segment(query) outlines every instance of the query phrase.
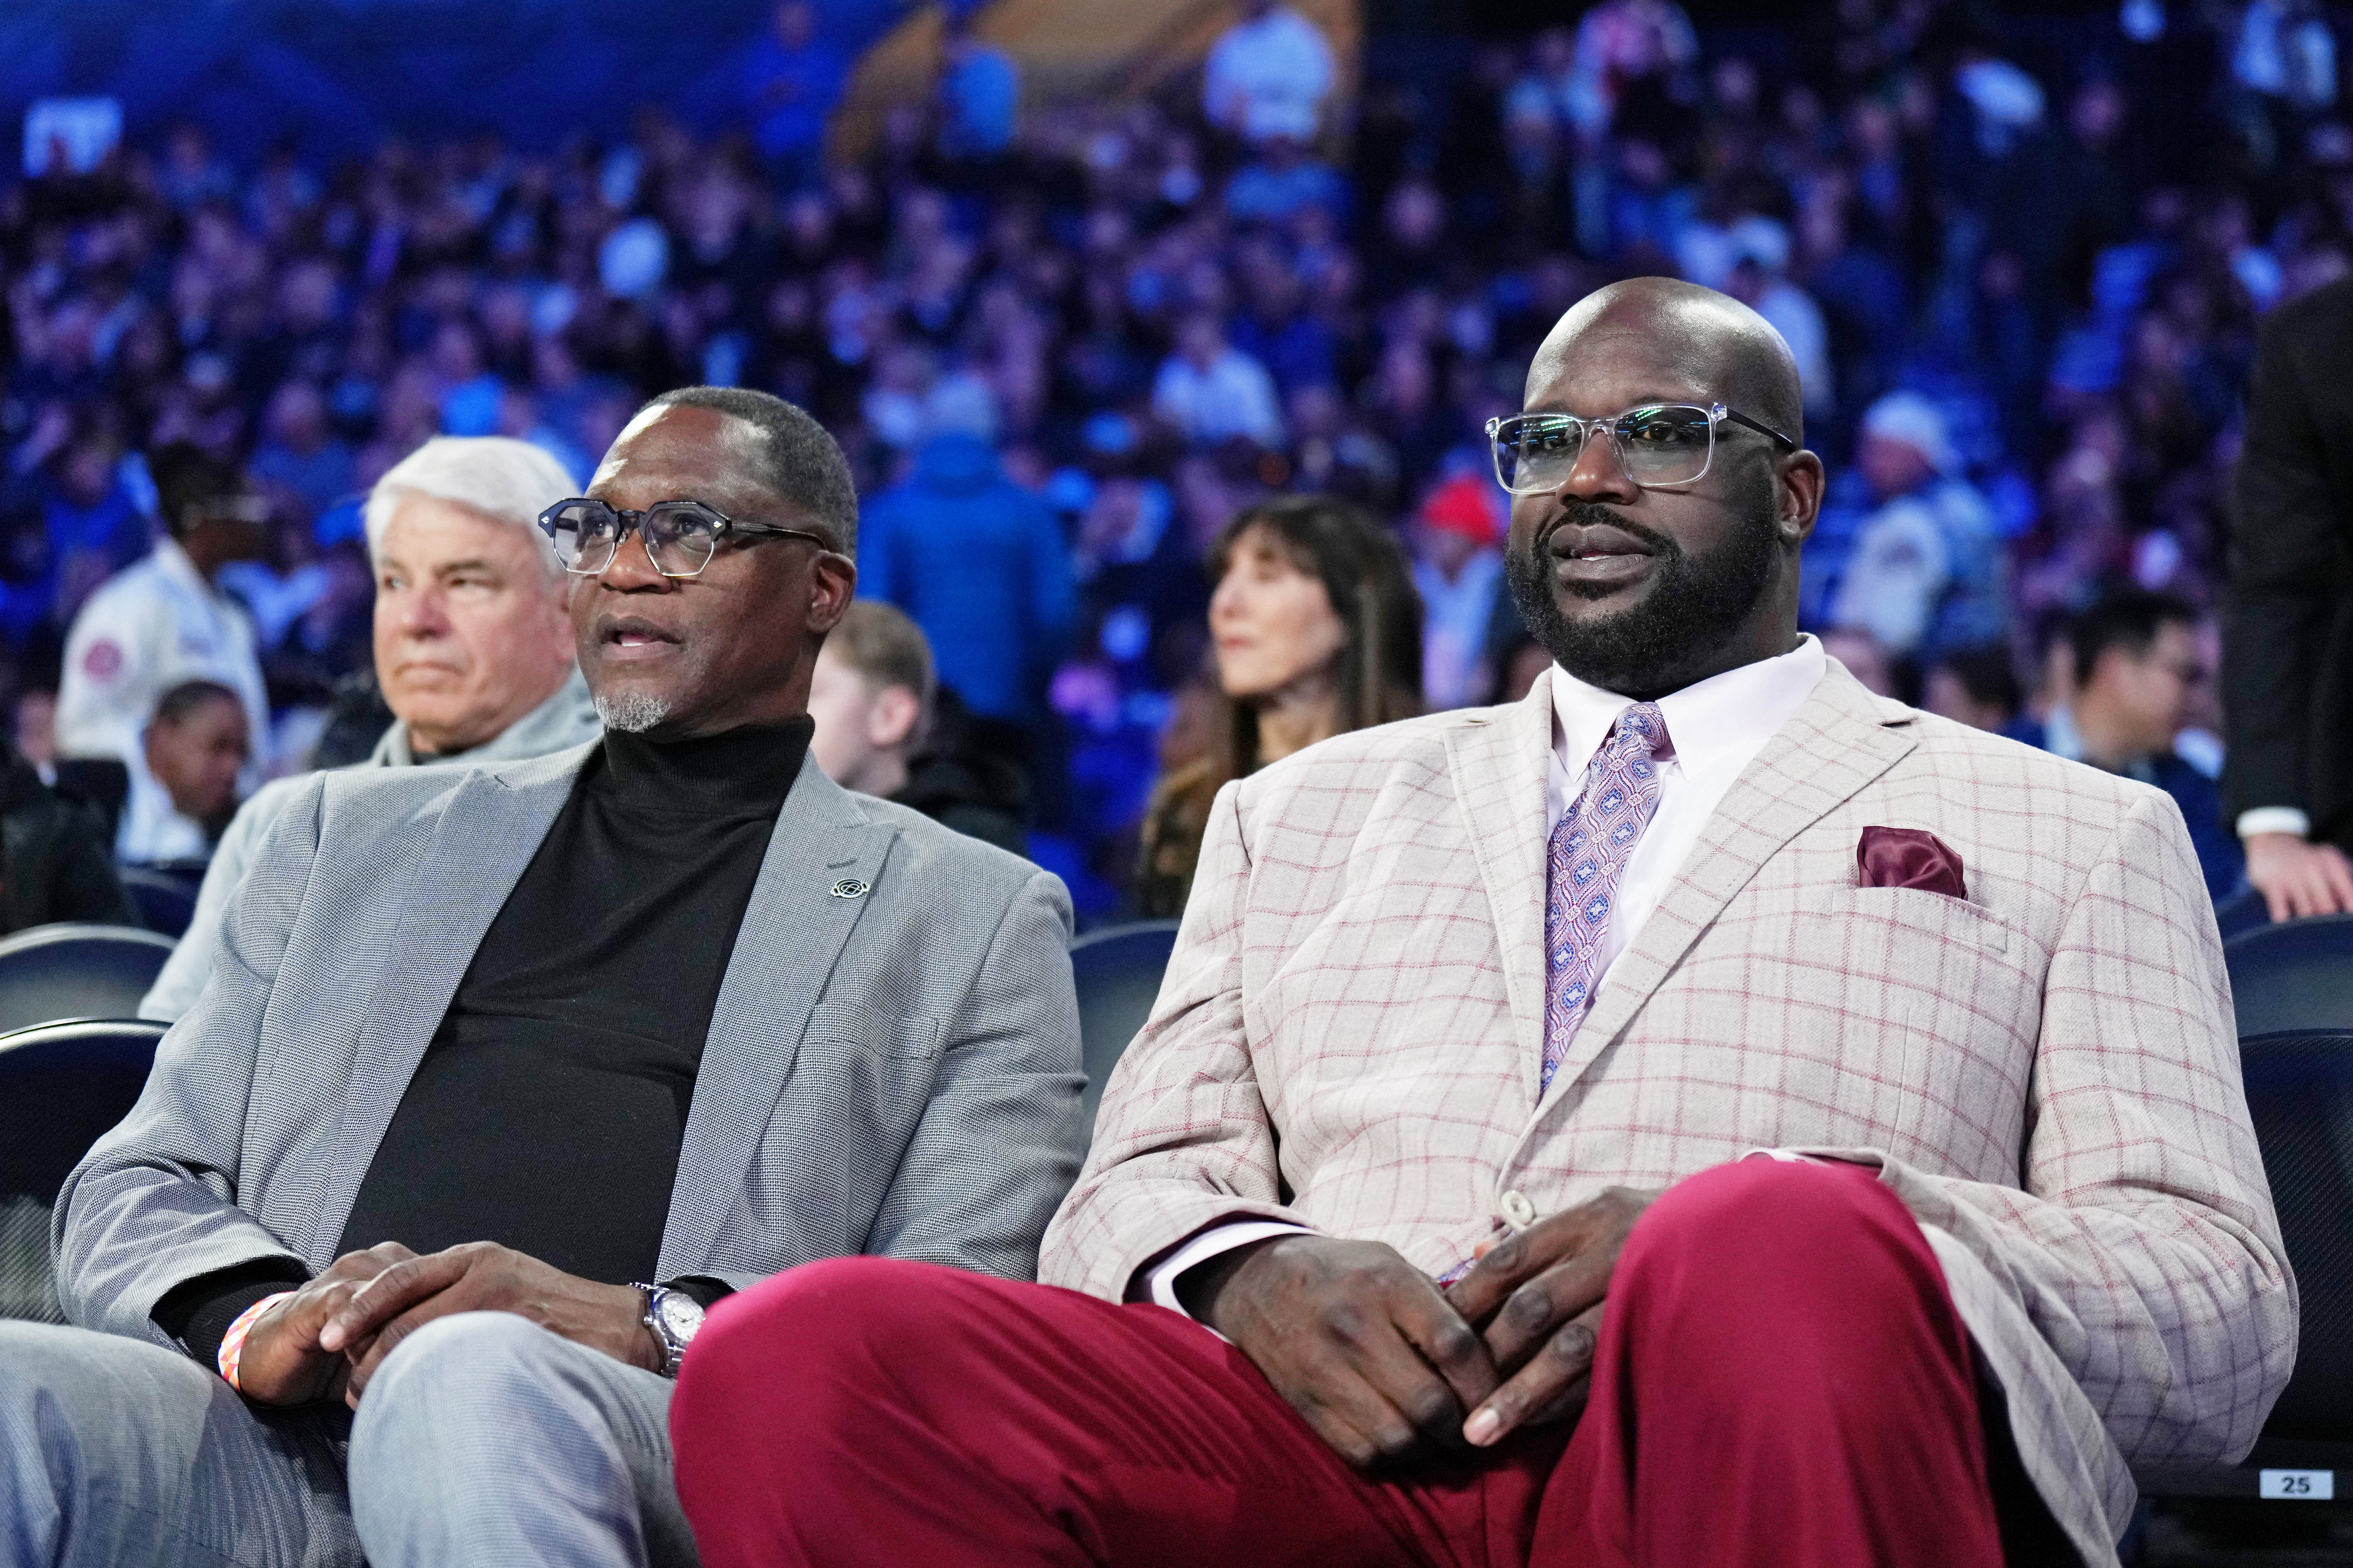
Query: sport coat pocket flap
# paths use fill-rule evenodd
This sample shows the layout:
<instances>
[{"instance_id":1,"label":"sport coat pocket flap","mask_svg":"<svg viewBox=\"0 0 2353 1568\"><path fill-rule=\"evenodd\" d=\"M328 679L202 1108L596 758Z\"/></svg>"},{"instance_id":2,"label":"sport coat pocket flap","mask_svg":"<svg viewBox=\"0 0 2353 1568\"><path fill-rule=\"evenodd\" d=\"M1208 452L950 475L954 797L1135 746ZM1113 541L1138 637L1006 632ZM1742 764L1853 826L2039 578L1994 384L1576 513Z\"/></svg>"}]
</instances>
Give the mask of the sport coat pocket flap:
<instances>
[{"instance_id":1,"label":"sport coat pocket flap","mask_svg":"<svg viewBox=\"0 0 2353 1568\"><path fill-rule=\"evenodd\" d=\"M889 1054L895 1058L923 1059L935 1056L939 1052L941 1026L937 1019L929 1015L910 1013L900 1016L891 1026Z\"/></svg>"},{"instance_id":2,"label":"sport coat pocket flap","mask_svg":"<svg viewBox=\"0 0 2353 1568\"><path fill-rule=\"evenodd\" d=\"M1937 892L1911 888L1834 887L1810 889L1799 900L1801 911L1873 918L1971 944L1998 954L2008 952L2012 934L2005 923L1973 902Z\"/></svg>"}]
</instances>

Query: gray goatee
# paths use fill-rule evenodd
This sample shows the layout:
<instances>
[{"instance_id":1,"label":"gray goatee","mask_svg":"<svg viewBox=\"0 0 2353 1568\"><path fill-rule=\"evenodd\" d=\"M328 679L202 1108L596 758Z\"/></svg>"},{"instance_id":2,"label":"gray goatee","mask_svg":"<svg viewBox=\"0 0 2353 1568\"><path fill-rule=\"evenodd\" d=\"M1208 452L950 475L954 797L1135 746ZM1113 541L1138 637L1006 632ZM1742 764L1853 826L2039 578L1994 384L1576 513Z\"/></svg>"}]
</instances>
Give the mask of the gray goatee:
<instances>
[{"instance_id":1,"label":"gray goatee","mask_svg":"<svg viewBox=\"0 0 2353 1568\"><path fill-rule=\"evenodd\" d=\"M668 717L670 706L666 700L642 692L628 691L612 694L596 694L594 699L595 708L602 722L609 729L630 733L640 733L658 726Z\"/></svg>"}]
</instances>

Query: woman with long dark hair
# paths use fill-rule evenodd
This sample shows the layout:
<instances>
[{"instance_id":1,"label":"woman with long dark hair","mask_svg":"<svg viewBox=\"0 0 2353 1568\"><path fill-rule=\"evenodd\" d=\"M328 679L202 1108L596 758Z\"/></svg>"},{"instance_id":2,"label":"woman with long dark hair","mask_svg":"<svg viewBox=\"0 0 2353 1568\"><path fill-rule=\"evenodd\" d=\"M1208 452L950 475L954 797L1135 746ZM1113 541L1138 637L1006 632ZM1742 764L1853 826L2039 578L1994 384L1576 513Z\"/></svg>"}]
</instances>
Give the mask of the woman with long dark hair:
<instances>
[{"instance_id":1,"label":"woman with long dark hair","mask_svg":"<svg viewBox=\"0 0 2353 1568\"><path fill-rule=\"evenodd\" d=\"M1212 544L1206 566L1216 584L1209 613L1216 671L1208 691L1207 749L1190 761L1171 768L1155 789L1144 823L1135 902L1145 916L1173 917L1183 912L1211 802L1222 784L1329 737L1420 713L1422 612L1402 552L1388 530L1352 503L1319 496L1279 498L1244 509Z\"/></svg>"}]
</instances>

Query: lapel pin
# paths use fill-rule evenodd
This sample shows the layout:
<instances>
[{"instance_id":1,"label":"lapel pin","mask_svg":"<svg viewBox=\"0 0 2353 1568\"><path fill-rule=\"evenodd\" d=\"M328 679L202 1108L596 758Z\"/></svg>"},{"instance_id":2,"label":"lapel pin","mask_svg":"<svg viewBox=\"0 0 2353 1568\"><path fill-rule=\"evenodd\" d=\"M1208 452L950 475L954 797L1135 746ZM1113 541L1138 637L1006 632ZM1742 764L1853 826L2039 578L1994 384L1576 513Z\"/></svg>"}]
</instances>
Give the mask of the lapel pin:
<instances>
[{"instance_id":1,"label":"lapel pin","mask_svg":"<svg viewBox=\"0 0 2353 1568\"><path fill-rule=\"evenodd\" d=\"M830 896L839 899L855 899L862 896L870 890L870 883L855 879L842 879L832 885L829 890Z\"/></svg>"}]
</instances>

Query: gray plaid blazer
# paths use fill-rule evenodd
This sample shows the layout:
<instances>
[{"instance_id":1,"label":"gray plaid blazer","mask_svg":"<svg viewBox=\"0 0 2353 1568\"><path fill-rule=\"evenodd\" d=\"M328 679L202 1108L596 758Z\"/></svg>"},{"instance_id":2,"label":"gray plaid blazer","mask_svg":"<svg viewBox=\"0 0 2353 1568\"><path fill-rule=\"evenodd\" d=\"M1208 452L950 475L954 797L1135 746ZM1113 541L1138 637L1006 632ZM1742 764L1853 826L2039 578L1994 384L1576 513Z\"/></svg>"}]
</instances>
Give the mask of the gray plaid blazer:
<instances>
[{"instance_id":1,"label":"gray plaid blazer","mask_svg":"<svg viewBox=\"0 0 2353 1568\"><path fill-rule=\"evenodd\" d=\"M739 1288L804 1260L869 1251L1029 1279L1040 1233L1078 1167L1082 1079L1065 889L1053 876L905 809L842 791L808 761L778 816L720 993L691 1107L659 1264L660 1277L712 1275ZM482 937L553 824L591 746L495 767L337 771L306 780L272 826L227 918L202 998L165 1037L142 1097L67 1181L52 1219L60 1297L69 1320L92 1329L166 1343L149 1314L182 1281L251 1260L293 1256L316 1271L329 1263L372 1157Z\"/></svg>"}]
</instances>

